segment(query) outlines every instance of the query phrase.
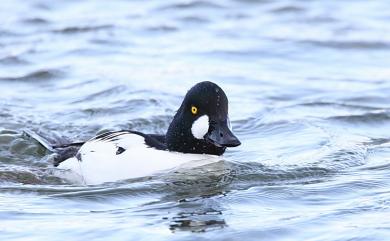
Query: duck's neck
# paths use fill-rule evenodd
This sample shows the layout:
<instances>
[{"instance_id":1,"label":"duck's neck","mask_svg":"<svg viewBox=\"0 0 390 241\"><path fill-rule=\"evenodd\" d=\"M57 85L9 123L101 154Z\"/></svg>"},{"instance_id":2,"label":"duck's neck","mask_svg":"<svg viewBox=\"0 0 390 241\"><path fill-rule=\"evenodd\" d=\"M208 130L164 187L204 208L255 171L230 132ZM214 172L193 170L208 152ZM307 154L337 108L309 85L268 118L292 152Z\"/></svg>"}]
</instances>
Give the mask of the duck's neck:
<instances>
[{"instance_id":1,"label":"duck's neck","mask_svg":"<svg viewBox=\"0 0 390 241\"><path fill-rule=\"evenodd\" d=\"M166 141L167 147L169 151L173 151L185 153L210 154L213 155L222 155L225 151L226 147L218 147L214 145L209 143L202 139L197 139L192 135L191 130L191 124L180 121L186 119L177 115L182 112L178 111L170 125L166 134Z\"/></svg>"}]
</instances>

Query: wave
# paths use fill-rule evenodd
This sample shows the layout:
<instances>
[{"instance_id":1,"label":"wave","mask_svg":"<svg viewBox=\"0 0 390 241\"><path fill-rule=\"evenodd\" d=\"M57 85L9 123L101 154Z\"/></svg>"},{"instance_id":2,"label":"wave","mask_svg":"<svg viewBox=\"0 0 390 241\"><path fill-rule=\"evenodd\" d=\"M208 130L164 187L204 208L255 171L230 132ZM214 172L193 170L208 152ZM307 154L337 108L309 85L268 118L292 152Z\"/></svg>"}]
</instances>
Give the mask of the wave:
<instances>
[{"instance_id":1,"label":"wave","mask_svg":"<svg viewBox=\"0 0 390 241\"><path fill-rule=\"evenodd\" d=\"M324 47L336 49L355 49L374 50L382 50L389 49L390 47L390 43L385 41L358 41L338 40L340 41L334 40L301 40L303 41L298 41L299 43L311 45L320 47Z\"/></svg>"},{"instance_id":2,"label":"wave","mask_svg":"<svg viewBox=\"0 0 390 241\"><path fill-rule=\"evenodd\" d=\"M44 69L42 70L37 70L26 74L21 76L16 77L12 76L8 77L0 77L0 81L27 82L43 81L47 81L55 79L57 79L64 76L64 72L59 69Z\"/></svg>"},{"instance_id":3,"label":"wave","mask_svg":"<svg viewBox=\"0 0 390 241\"><path fill-rule=\"evenodd\" d=\"M114 27L114 25L100 25L96 26L71 26L53 30L51 31L55 33L70 34L75 34L80 33L93 32L97 31L110 29Z\"/></svg>"},{"instance_id":4,"label":"wave","mask_svg":"<svg viewBox=\"0 0 390 241\"><path fill-rule=\"evenodd\" d=\"M181 10L188 9L199 9L197 8L203 9L207 8L216 9L222 9L225 7L224 6L219 4L208 1L194 0L196 1L190 1L179 3L172 4L164 6L165 7L160 7L159 10L178 10L183 9Z\"/></svg>"},{"instance_id":5,"label":"wave","mask_svg":"<svg viewBox=\"0 0 390 241\"><path fill-rule=\"evenodd\" d=\"M328 120L335 121L341 121L350 124L375 124L387 122L390 120L390 113L386 112L371 112L367 113L354 115L336 116L328 118Z\"/></svg>"},{"instance_id":6,"label":"wave","mask_svg":"<svg viewBox=\"0 0 390 241\"><path fill-rule=\"evenodd\" d=\"M7 65L24 65L31 64L30 62L18 56L5 56L7 57L0 58L0 64Z\"/></svg>"}]
</instances>

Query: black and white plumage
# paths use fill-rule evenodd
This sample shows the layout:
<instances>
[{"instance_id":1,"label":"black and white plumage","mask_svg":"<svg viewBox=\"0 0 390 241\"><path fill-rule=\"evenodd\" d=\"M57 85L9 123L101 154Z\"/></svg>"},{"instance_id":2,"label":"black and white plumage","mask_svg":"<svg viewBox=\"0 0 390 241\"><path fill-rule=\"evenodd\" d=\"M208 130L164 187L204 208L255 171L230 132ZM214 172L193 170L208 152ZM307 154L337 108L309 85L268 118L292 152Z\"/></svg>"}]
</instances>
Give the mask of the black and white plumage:
<instances>
[{"instance_id":1,"label":"black and white plumage","mask_svg":"<svg viewBox=\"0 0 390 241\"><path fill-rule=\"evenodd\" d=\"M234 147L240 145L240 141L234 135L231 130L228 115L228 100L222 89L212 82L202 82L197 84L189 90L168 129L166 135L145 134L140 132L127 130L108 132L97 136L83 143L72 143L65 145L54 145L50 146L41 139L33 137L58 154L55 165L63 169L71 170L82 178L85 184L95 184L151 175L157 172L179 167L187 163L197 163L211 162L220 160L219 156L223 154L227 147Z\"/></svg>"}]
</instances>

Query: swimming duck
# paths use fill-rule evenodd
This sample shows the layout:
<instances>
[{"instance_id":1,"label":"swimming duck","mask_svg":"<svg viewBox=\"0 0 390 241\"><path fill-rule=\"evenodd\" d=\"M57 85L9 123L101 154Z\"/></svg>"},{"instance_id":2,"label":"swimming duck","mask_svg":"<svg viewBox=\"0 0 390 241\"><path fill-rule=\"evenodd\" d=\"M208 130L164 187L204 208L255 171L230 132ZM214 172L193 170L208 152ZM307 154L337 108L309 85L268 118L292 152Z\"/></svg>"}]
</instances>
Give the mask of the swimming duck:
<instances>
[{"instance_id":1,"label":"swimming duck","mask_svg":"<svg viewBox=\"0 0 390 241\"><path fill-rule=\"evenodd\" d=\"M181 105L177 111L165 135L147 134L138 131L126 130L108 132L97 136L85 142L56 145L52 145L42 137L31 132L27 133L37 140L48 149L56 153L54 165L62 169L70 170L79 175L85 184L96 184L150 175L157 172L174 168L188 162L201 162L205 160L216 159L224 153L227 147L235 147L241 144L239 140L232 132L228 114L228 98L222 89L214 83L208 81L198 83L187 92Z\"/></svg>"}]
</instances>

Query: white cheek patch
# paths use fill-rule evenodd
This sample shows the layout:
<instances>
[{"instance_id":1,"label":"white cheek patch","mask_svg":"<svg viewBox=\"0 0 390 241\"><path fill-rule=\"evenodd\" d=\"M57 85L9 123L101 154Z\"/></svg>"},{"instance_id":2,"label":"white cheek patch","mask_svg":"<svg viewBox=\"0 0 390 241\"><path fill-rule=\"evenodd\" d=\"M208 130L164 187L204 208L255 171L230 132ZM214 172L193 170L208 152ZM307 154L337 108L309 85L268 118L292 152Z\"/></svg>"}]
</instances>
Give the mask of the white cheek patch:
<instances>
[{"instance_id":1,"label":"white cheek patch","mask_svg":"<svg viewBox=\"0 0 390 241\"><path fill-rule=\"evenodd\" d=\"M207 115L203 115L196 120L195 121L192 125L191 130L193 136L198 139L203 139L207 132L208 132L209 126L209 118Z\"/></svg>"}]
</instances>

